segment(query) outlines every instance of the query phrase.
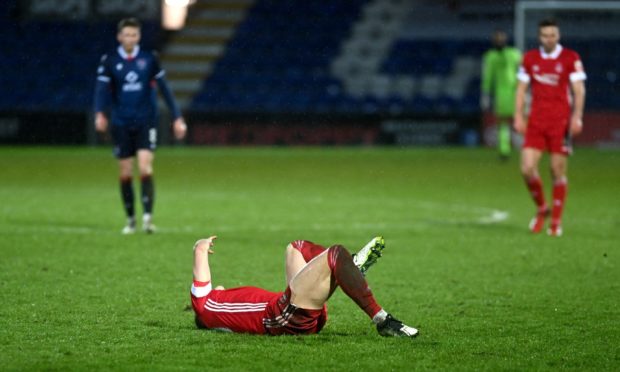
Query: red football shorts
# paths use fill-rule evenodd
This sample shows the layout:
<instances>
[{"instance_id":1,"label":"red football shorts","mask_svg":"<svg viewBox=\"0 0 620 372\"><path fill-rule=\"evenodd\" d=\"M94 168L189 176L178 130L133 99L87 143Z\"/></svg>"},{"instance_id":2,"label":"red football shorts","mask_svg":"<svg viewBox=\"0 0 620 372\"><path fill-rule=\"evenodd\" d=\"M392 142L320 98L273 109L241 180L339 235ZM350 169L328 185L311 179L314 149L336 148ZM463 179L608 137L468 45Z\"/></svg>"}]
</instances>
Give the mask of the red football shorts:
<instances>
[{"instance_id":1,"label":"red football shorts","mask_svg":"<svg viewBox=\"0 0 620 372\"><path fill-rule=\"evenodd\" d=\"M290 303L290 298L291 292L288 286L286 290L277 301L270 303L265 312L265 316L263 322L266 332L271 335L295 335L312 334L320 332L327 320L327 307L324 305L323 309L317 310L302 309Z\"/></svg>"},{"instance_id":2,"label":"red football shorts","mask_svg":"<svg viewBox=\"0 0 620 372\"><path fill-rule=\"evenodd\" d=\"M526 130L523 148L532 148L553 153L568 155L572 154L572 145L569 131L568 118L545 120L532 120L531 117Z\"/></svg>"}]
</instances>

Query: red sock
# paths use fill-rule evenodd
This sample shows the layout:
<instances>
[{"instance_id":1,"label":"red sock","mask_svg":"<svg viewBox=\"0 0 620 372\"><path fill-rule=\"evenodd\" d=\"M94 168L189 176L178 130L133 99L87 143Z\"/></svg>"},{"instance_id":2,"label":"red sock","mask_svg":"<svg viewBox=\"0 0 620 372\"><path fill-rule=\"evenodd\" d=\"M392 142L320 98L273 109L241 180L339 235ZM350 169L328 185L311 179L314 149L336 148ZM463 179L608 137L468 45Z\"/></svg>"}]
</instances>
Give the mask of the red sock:
<instances>
[{"instance_id":1,"label":"red sock","mask_svg":"<svg viewBox=\"0 0 620 372\"><path fill-rule=\"evenodd\" d=\"M542 180L539 176L535 176L528 179L526 177L526 184L535 203L539 211L546 208L546 204L544 196Z\"/></svg>"},{"instance_id":2,"label":"red sock","mask_svg":"<svg viewBox=\"0 0 620 372\"><path fill-rule=\"evenodd\" d=\"M551 215L551 226L559 226L561 223L562 214L566 196L567 192L567 178L563 177L554 182L553 189L553 205Z\"/></svg>"},{"instance_id":3,"label":"red sock","mask_svg":"<svg viewBox=\"0 0 620 372\"><path fill-rule=\"evenodd\" d=\"M308 262L325 251L326 248L320 245L315 244L309 241L301 240L297 240L290 243L294 249L298 250L302 255L305 261Z\"/></svg>"},{"instance_id":4,"label":"red sock","mask_svg":"<svg viewBox=\"0 0 620 372\"><path fill-rule=\"evenodd\" d=\"M328 264L332 272L332 275L336 282L349 297L372 319L382 308L377 303L365 279L353 262L351 254L342 246L338 245L334 245L329 248L328 253Z\"/></svg>"}]
</instances>

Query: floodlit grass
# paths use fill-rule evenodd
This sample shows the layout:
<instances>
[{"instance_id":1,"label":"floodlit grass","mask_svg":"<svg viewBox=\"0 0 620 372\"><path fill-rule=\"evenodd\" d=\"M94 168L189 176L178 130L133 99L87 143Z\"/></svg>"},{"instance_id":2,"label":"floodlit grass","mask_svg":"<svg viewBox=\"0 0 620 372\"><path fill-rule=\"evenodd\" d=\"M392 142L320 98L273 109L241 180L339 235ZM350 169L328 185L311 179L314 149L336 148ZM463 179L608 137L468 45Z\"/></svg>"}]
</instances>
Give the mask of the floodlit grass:
<instances>
[{"instance_id":1,"label":"floodlit grass","mask_svg":"<svg viewBox=\"0 0 620 372\"><path fill-rule=\"evenodd\" d=\"M569 192L562 239L530 235L525 227L535 210L518 173L517 159L501 164L492 150L445 149L285 148L171 148L158 150L155 170L157 235L120 236L124 218L119 198L115 162L108 149L66 148L0 148L0 296L0 365L3 370L65 369L162 370L350 370L363 371L429 369L455 370L495 370L570 369L615 370L620 369L620 152L580 149L570 161ZM421 330L418 339L380 339L367 317L340 291L329 302L329 321L321 334L304 337L273 337L215 333L195 330L189 304L193 241L211 234L220 236L211 263L215 283L227 286L254 285L273 290L284 290L284 246L293 239L307 239L323 244L342 243L353 252L377 234L385 235L387 248L379 263L367 277L379 302L394 315ZM546 190L550 190L549 177L544 177Z\"/></svg>"}]
</instances>

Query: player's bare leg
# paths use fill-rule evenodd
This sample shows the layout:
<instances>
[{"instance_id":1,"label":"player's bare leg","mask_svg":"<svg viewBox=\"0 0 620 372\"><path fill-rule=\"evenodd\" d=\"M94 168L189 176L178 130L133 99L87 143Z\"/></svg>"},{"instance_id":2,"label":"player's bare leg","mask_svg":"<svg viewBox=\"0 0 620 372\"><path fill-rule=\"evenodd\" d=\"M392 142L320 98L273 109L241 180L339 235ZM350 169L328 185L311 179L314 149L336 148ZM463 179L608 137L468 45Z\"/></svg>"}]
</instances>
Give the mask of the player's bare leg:
<instances>
[{"instance_id":1,"label":"player's bare leg","mask_svg":"<svg viewBox=\"0 0 620 372\"><path fill-rule=\"evenodd\" d=\"M532 233L539 233L543 229L546 219L550 213L549 209L545 201L542 181L539 175L538 166L543 153L539 150L531 148L523 148L521 155L521 170L524 180L532 198L535 203L537 208L537 212L533 219L530 221L529 228Z\"/></svg>"},{"instance_id":2,"label":"player's bare leg","mask_svg":"<svg viewBox=\"0 0 620 372\"><path fill-rule=\"evenodd\" d=\"M141 181L141 198L143 205L143 221L142 229L147 233L155 233L155 227L152 220L152 216L154 200L153 164L154 154L151 150L142 149L137 151L138 165Z\"/></svg>"},{"instance_id":3,"label":"player's bare leg","mask_svg":"<svg viewBox=\"0 0 620 372\"><path fill-rule=\"evenodd\" d=\"M377 326L379 333L384 336L402 336L415 337L419 333L416 329L403 324L384 311L377 303L363 275L354 263L351 255L345 248L339 245L335 245L319 255L305 265L301 271L290 280L291 298L291 303L298 307L306 309L321 309L338 286L370 317Z\"/></svg>"},{"instance_id":4,"label":"player's bare leg","mask_svg":"<svg viewBox=\"0 0 620 372\"><path fill-rule=\"evenodd\" d=\"M551 213L551 224L547 232L552 236L562 236L562 231L561 220L567 192L567 158L565 154L552 153L551 156L550 163L551 173L553 181L553 188L552 193L553 201Z\"/></svg>"},{"instance_id":5,"label":"player's bare leg","mask_svg":"<svg viewBox=\"0 0 620 372\"><path fill-rule=\"evenodd\" d=\"M133 163L134 157L119 159L119 176L121 196L127 217L127 223L121 232L124 234L133 234L135 231L135 227L136 223L135 220L134 197L132 182Z\"/></svg>"},{"instance_id":6,"label":"player's bare leg","mask_svg":"<svg viewBox=\"0 0 620 372\"><path fill-rule=\"evenodd\" d=\"M294 247L295 242L287 244L286 251L285 265L286 275L286 281L287 285L290 284L292 278L303 269L307 262L306 262L301 251Z\"/></svg>"},{"instance_id":7,"label":"player's bare leg","mask_svg":"<svg viewBox=\"0 0 620 372\"><path fill-rule=\"evenodd\" d=\"M286 249L286 283L289 284L291 279L309 262L317 256L324 252L326 248L320 245L315 244L309 241L297 240L290 243ZM355 254L353 256L353 261L360 271L365 275L369 268L375 264L382 255L382 252L385 247L385 243L383 237L379 236L374 238L370 241Z\"/></svg>"},{"instance_id":8,"label":"player's bare leg","mask_svg":"<svg viewBox=\"0 0 620 372\"><path fill-rule=\"evenodd\" d=\"M209 261L209 254L213 254L214 252L211 248L213 247L216 236L212 236L206 239L201 239L196 242L193 248L194 252L193 279L191 290L192 295L196 297L203 297L209 294L212 288ZM205 328L197 315L196 315L195 320L197 328ZM223 287L217 287L214 289L223 289Z\"/></svg>"},{"instance_id":9,"label":"player's bare leg","mask_svg":"<svg viewBox=\"0 0 620 372\"><path fill-rule=\"evenodd\" d=\"M289 284L291 291L291 303L299 307L306 309L322 309L332 292L332 288L336 285L332 282L331 273L327 260L327 251L325 251L308 263L295 275L290 279Z\"/></svg>"}]
</instances>

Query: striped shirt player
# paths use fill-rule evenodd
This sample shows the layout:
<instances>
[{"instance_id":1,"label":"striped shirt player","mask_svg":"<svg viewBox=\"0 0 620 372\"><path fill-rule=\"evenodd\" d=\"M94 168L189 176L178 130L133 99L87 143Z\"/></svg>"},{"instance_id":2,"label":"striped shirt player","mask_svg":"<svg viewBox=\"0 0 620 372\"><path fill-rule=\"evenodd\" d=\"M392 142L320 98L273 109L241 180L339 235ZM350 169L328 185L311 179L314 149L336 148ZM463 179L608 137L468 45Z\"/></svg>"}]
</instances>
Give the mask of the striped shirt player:
<instances>
[{"instance_id":1,"label":"striped shirt player","mask_svg":"<svg viewBox=\"0 0 620 372\"><path fill-rule=\"evenodd\" d=\"M582 120L585 97L585 84L586 76L581 59L578 53L559 44L559 27L554 20L544 20L539 25L540 48L531 50L526 53L518 73L519 84L517 90L515 121L515 129L525 135L522 153L521 170L527 186L537 207L537 213L530 223L530 231L537 233L543 229L547 216L552 218L547 234L554 236L562 236L561 219L567 191L567 156L572 153L571 137L579 134L582 129ZM538 173L538 164L544 150L550 153L553 184L552 194L553 203L550 209L545 201L542 182ZM529 117L526 124L523 113L526 89L531 86L531 107Z\"/></svg>"},{"instance_id":2,"label":"striped shirt player","mask_svg":"<svg viewBox=\"0 0 620 372\"><path fill-rule=\"evenodd\" d=\"M215 237L200 239L194 246L194 280L190 290L192 306L195 313L196 324L199 328L241 333L276 335L301 335L319 333L327 322L327 311L326 302L338 286L374 321L381 336L396 336L415 337L419 333L416 329L405 325L383 310L376 302L363 275L379 258L384 247L383 238L379 237L373 239L353 257L341 245L335 245L328 248L303 240L292 241L286 248L286 269L288 286L284 292L273 292L255 287L242 287L227 289L219 286L212 288L208 255L212 253Z\"/></svg>"},{"instance_id":3,"label":"striped shirt player","mask_svg":"<svg viewBox=\"0 0 620 372\"><path fill-rule=\"evenodd\" d=\"M133 159L137 156L141 179L143 210L143 229L149 233L155 232L152 222L152 212L154 200L154 189L152 172L153 152L156 148L157 136L157 110L155 85L159 89L173 116L175 136L180 139L185 136L186 126L176 103L165 79L165 74L155 53L142 50L139 45L140 35L140 24L135 18L123 19L119 24L117 37L120 44L115 52L102 56L97 72L97 77L94 103L96 128L100 132L106 132L108 125L106 110L111 108L111 133L114 143L114 155L119 159L121 194L128 221L122 233L128 234L135 232L134 199L132 183Z\"/></svg>"}]
</instances>

